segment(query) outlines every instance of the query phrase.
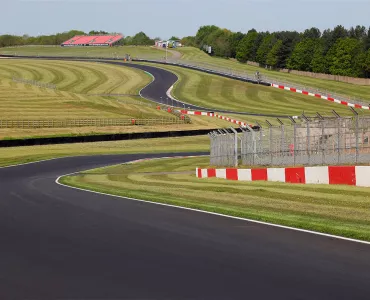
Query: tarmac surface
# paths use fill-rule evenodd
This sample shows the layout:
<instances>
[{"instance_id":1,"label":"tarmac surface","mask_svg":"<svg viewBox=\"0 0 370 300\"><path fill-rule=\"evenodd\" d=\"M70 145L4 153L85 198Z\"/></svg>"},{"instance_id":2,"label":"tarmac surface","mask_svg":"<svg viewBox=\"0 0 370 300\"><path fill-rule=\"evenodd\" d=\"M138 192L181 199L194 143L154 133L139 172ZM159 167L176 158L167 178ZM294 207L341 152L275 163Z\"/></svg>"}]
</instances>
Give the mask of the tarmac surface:
<instances>
[{"instance_id":1,"label":"tarmac surface","mask_svg":"<svg viewBox=\"0 0 370 300\"><path fill-rule=\"evenodd\" d=\"M163 155L115 155L66 158L0 169L0 299L327 299L370 299L370 246L362 244L203 213L87 192L62 186L55 183L56 178L64 174L149 157L159 157Z\"/></svg>"},{"instance_id":2,"label":"tarmac surface","mask_svg":"<svg viewBox=\"0 0 370 300\"><path fill-rule=\"evenodd\" d=\"M82 191L59 185L54 181L61 175L148 157L170 156L167 154L141 155L112 155L65 158L7 168L0 168L0 299L146 299L326 299L370 299L370 245L363 244L193 211ZM155 101L164 100L164 93L177 79L173 73L147 66L139 67L153 74L157 79L141 92Z\"/></svg>"}]
</instances>

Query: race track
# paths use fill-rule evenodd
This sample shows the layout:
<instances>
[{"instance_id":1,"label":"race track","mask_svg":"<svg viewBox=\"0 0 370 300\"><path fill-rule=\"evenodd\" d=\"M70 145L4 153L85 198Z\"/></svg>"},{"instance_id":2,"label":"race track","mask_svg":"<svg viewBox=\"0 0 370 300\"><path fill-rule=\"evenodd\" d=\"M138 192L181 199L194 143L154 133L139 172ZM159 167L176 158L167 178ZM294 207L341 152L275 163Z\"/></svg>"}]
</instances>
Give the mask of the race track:
<instances>
[{"instance_id":1,"label":"race track","mask_svg":"<svg viewBox=\"0 0 370 300\"><path fill-rule=\"evenodd\" d=\"M226 110L219 109L208 107L203 107L182 102L181 99L178 100L174 99L172 103L172 100L168 98L167 91L178 81L178 77L173 73L159 67L137 64L127 63L116 61L104 61L104 63L126 66L142 70L151 74L154 78L153 82L146 87L141 91L141 95L145 98L161 104L170 105L174 105L175 107L184 108L192 110L205 111L211 111L219 113L227 113L243 115L255 116L274 117L287 118L287 115L263 114L247 112L241 112Z\"/></svg>"},{"instance_id":2,"label":"race track","mask_svg":"<svg viewBox=\"0 0 370 300\"><path fill-rule=\"evenodd\" d=\"M0 299L222 299L370 299L370 246L336 239L181 209L85 192L58 185L54 182L58 176L76 171L143 158L150 155L115 155L107 156L64 158L15 167L0 169Z\"/></svg>"},{"instance_id":3,"label":"race track","mask_svg":"<svg viewBox=\"0 0 370 300\"><path fill-rule=\"evenodd\" d=\"M58 185L54 182L59 176L78 171L149 157L169 156L159 155L115 155L66 158L7 168L0 168L0 299L135 299L139 300L164 299L285 299L370 299L370 245L341 240L177 208L87 192ZM140 66L158 79L142 91L143 95L157 101L177 79L172 73L157 68Z\"/></svg>"}]
</instances>

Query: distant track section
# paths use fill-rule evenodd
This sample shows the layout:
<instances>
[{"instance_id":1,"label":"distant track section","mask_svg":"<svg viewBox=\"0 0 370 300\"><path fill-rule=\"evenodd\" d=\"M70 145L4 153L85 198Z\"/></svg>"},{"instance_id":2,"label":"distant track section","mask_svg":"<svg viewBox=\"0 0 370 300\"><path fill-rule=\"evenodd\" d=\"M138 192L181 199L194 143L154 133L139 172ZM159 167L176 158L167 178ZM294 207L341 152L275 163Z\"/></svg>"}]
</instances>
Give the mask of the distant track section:
<instances>
[{"instance_id":1,"label":"distant track section","mask_svg":"<svg viewBox=\"0 0 370 300\"><path fill-rule=\"evenodd\" d=\"M173 73L167 70L153 66L129 63L116 60L118 59L97 58L93 59L84 57L69 57L47 56L41 56L37 57L31 56L22 56L0 55L0 57L31 59L65 60L74 61L72 60L84 61L90 61L125 66L142 70L152 75L154 78L153 82L146 87L141 92L142 96L147 99L160 104L169 105L173 105L182 109L223 113L244 115L251 116L256 116L278 118L288 118L288 115L267 114L233 111L199 106L184 102L177 99L171 99L171 103L166 99L168 98L167 91L178 81L178 77ZM147 60L134 60L132 61L154 63L165 65L172 65L200 71L210 74L218 75L228 78L266 86L270 86L270 84L265 82L258 82L249 78L246 78L216 71L203 69L188 65L162 62Z\"/></svg>"},{"instance_id":2,"label":"distant track section","mask_svg":"<svg viewBox=\"0 0 370 300\"><path fill-rule=\"evenodd\" d=\"M145 62L165 65L169 65L176 66L199 71L224 77L254 84L258 84L291 91L295 90L300 93L304 95L313 96L321 99L330 101L339 104L359 109L370 110L370 106L362 104L352 103L347 100L339 99L330 95L319 94L309 91L305 91L295 87L293 83L291 87L284 86L280 84L274 83L269 79L258 81L252 77L243 74L243 76L227 72L214 70L209 68L205 68L193 65L175 62L169 62L152 60L138 59L134 59L131 61L140 62ZM70 57L42 56L37 57L31 56L0 55L0 58L31 58L54 59L74 59L89 60L92 58L80 57ZM255 114L247 113L241 113L247 115L259 116L274 117L279 117L283 118L288 116L264 115ZM117 59L111 58L94 58L97 59L103 59L106 61L117 61ZM214 109L210 109L211 110L219 112L235 113L230 111L223 111ZM208 109L203 107L197 107L197 109ZM189 108L193 109L190 105Z\"/></svg>"}]
</instances>

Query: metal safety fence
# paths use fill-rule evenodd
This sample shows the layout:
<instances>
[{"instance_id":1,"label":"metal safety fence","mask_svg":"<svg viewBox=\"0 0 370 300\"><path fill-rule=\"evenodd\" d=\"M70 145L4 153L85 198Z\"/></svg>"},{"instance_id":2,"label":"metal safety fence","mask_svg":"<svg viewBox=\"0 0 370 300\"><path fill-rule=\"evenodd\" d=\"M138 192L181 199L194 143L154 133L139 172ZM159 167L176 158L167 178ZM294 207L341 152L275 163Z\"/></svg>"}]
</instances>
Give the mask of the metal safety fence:
<instances>
[{"instance_id":1,"label":"metal safety fence","mask_svg":"<svg viewBox=\"0 0 370 300\"><path fill-rule=\"evenodd\" d=\"M136 125L140 126L161 125L183 124L188 122L188 119L174 118L163 118L141 119L58 119L30 120L0 120L0 128L60 128L83 127L97 127L120 126L131 126Z\"/></svg>"},{"instance_id":2,"label":"metal safety fence","mask_svg":"<svg viewBox=\"0 0 370 300\"><path fill-rule=\"evenodd\" d=\"M352 117L344 117L315 119L303 118L302 123L282 124L278 126L261 126L256 129L248 128L242 129L242 133L236 133L230 130L216 131L209 135L211 142L211 165L218 166L237 166L241 164L245 166L289 166L304 165L308 166L323 165L358 164L370 162L370 118L356 116Z\"/></svg>"}]
</instances>

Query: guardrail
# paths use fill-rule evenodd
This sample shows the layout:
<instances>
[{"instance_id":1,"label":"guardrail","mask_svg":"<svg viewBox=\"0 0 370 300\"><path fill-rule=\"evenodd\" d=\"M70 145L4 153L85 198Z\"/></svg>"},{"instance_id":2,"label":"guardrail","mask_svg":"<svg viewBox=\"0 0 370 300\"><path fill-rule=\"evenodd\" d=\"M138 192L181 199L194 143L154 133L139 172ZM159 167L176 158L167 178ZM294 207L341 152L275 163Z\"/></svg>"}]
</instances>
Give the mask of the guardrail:
<instances>
[{"instance_id":1,"label":"guardrail","mask_svg":"<svg viewBox=\"0 0 370 300\"><path fill-rule=\"evenodd\" d=\"M130 119L60 119L30 120L0 120L0 128L60 128L83 127L97 127L120 126L135 126L133 125L141 126L160 125L183 124L188 123L188 119L174 118L163 118L141 119L137 119L134 118Z\"/></svg>"}]
</instances>

